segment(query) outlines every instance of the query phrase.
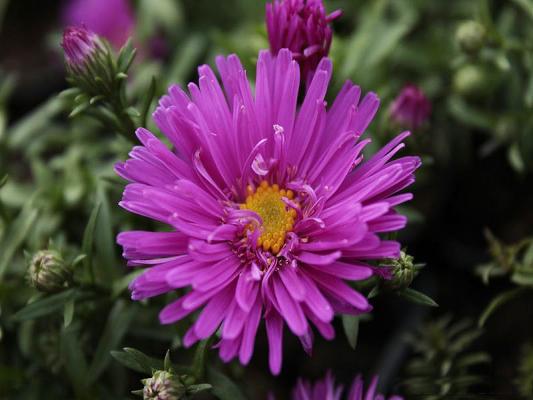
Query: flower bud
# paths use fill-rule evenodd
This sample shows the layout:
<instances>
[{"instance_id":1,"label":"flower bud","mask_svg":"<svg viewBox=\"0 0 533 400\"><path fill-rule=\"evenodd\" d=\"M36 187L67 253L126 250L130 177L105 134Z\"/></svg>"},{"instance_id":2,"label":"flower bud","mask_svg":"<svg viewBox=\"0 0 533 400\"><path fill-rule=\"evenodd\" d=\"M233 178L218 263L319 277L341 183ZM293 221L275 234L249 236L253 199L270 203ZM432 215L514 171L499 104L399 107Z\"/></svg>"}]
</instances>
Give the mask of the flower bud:
<instances>
[{"instance_id":1,"label":"flower bud","mask_svg":"<svg viewBox=\"0 0 533 400\"><path fill-rule=\"evenodd\" d=\"M497 75L484 66L473 64L468 64L461 67L455 74L453 80L453 86L456 92L465 97L476 98L482 97L492 91L498 82Z\"/></svg>"},{"instance_id":2,"label":"flower bud","mask_svg":"<svg viewBox=\"0 0 533 400\"><path fill-rule=\"evenodd\" d=\"M179 378L170 372L158 370L154 372L153 377L142 380L143 385L144 383L143 396L143 400L178 400L183 398L186 393L186 387L180 382Z\"/></svg>"},{"instance_id":3,"label":"flower bud","mask_svg":"<svg viewBox=\"0 0 533 400\"><path fill-rule=\"evenodd\" d=\"M322 0L274 0L266 5L266 23L271 52L275 55L283 48L287 48L292 52L295 59L300 64L301 78L302 82L309 85L320 60L328 55L332 39L332 30L329 24L341 15L340 9L327 16Z\"/></svg>"},{"instance_id":4,"label":"flower bud","mask_svg":"<svg viewBox=\"0 0 533 400\"><path fill-rule=\"evenodd\" d=\"M98 38L96 34L82 27L69 26L64 30L61 46L63 47L65 55L65 59L68 65L73 68L82 67L86 64L99 47Z\"/></svg>"},{"instance_id":5,"label":"flower bud","mask_svg":"<svg viewBox=\"0 0 533 400\"><path fill-rule=\"evenodd\" d=\"M461 23L456 30L456 39L460 47L465 53L474 54L478 52L483 46L485 41L486 35L486 31L483 25L476 21L472 20Z\"/></svg>"},{"instance_id":6,"label":"flower bud","mask_svg":"<svg viewBox=\"0 0 533 400\"><path fill-rule=\"evenodd\" d=\"M413 130L421 127L427 122L431 113L431 104L421 89L414 85L406 85L390 106L390 118L393 123L402 127Z\"/></svg>"},{"instance_id":7,"label":"flower bud","mask_svg":"<svg viewBox=\"0 0 533 400\"><path fill-rule=\"evenodd\" d=\"M417 269L414 263L414 258L403 251L401 251L399 259L392 259L387 261L385 265L389 267L391 271L392 275L392 280L386 281L385 285L390 288L395 290L402 289L409 287L417 273Z\"/></svg>"},{"instance_id":8,"label":"flower bud","mask_svg":"<svg viewBox=\"0 0 533 400\"><path fill-rule=\"evenodd\" d=\"M99 36L106 39L118 50L126 43L128 39L134 32L136 23L135 14L133 9L131 0L71 0L63 2L62 19L65 26L73 25L78 26L82 25Z\"/></svg>"},{"instance_id":9,"label":"flower bud","mask_svg":"<svg viewBox=\"0 0 533 400\"><path fill-rule=\"evenodd\" d=\"M60 291L69 285L72 275L72 270L64 261L60 253L54 250L41 250L35 254L31 261L28 272L30 284L41 292L52 293Z\"/></svg>"}]
</instances>

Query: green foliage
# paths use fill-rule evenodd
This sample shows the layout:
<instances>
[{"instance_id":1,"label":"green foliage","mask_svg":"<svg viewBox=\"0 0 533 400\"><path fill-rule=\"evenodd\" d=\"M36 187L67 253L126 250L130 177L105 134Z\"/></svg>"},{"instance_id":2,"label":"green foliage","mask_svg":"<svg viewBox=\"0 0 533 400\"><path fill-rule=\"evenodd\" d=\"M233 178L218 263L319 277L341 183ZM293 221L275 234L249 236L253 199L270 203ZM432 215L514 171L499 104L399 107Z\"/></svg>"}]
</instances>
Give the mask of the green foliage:
<instances>
[{"instance_id":1,"label":"green foliage","mask_svg":"<svg viewBox=\"0 0 533 400\"><path fill-rule=\"evenodd\" d=\"M533 286L533 238L525 238L514 244L507 245L499 241L489 230L485 230L485 234L489 247L489 252L493 261L477 266L476 271L486 285L488 285L491 278L502 277L507 277L516 287L502 292L492 299L481 315L479 321L479 325L483 326L487 320L497 309L518 296L527 293L531 294Z\"/></svg>"},{"instance_id":2,"label":"green foliage","mask_svg":"<svg viewBox=\"0 0 533 400\"><path fill-rule=\"evenodd\" d=\"M416 353L407 366L406 370L408 378L403 382L406 390L407 398L422 398L428 400L433 400L457 398L475 399L473 388L484 382L483 377L476 373L475 367L489 361L489 356L483 352L474 352L470 350L481 334L481 330L472 327L472 323L466 320L453 323L451 317L445 317L420 327L415 334L409 337L409 342Z\"/></svg>"},{"instance_id":3,"label":"green foliage","mask_svg":"<svg viewBox=\"0 0 533 400\"><path fill-rule=\"evenodd\" d=\"M530 343L523 346L520 358L518 368L518 375L515 381L517 387L521 395L526 399L533 399L533 347Z\"/></svg>"}]
</instances>

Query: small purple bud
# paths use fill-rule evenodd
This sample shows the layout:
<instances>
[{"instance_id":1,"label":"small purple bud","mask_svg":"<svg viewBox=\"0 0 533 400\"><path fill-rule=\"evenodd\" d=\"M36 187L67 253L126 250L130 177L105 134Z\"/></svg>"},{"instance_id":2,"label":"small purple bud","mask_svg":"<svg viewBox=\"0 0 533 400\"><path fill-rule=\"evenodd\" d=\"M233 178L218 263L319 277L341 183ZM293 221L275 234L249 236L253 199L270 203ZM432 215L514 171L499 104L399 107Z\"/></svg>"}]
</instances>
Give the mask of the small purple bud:
<instances>
[{"instance_id":1,"label":"small purple bud","mask_svg":"<svg viewBox=\"0 0 533 400\"><path fill-rule=\"evenodd\" d=\"M322 0L274 0L266 5L266 23L271 52L275 55L283 48L288 48L300 65L302 83L309 85L320 60L328 55L332 39L332 30L329 24L342 14L341 9L327 15Z\"/></svg>"},{"instance_id":2,"label":"small purple bud","mask_svg":"<svg viewBox=\"0 0 533 400\"><path fill-rule=\"evenodd\" d=\"M64 31L61 46L63 47L67 64L74 67L78 67L84 65L87 60L96 51L99 46L97 42L98 38L96 34L82 27L69 26Z\"/></svg>"},{"instance_id":3,"label":"small purple bud","mask_svg":"<svg viewBox=\"0 0 533 400\"><path fill-rule=\"evenodd\" d=\"M393 102L390 108L390 117L393 123L400 125L409 129L417 129L424 125L428 120L430 116L432 107L430 102L421 89L414 85L410 84L404 87Z\"/></svg>"},{"instance_id":4,"label":"small purple bud","mask_svg":"<svg viewBox=\"0 0 533 400\"><path fill-rule=\"evenodd\" d=\"M120 49L134 33L136 24L135 14L130 0L67 0L63 8L62 17L64 26L69 26L73 25L78 26L82 25L99 36L109 41L116 50Z\"/></svg>"}]
</instances>

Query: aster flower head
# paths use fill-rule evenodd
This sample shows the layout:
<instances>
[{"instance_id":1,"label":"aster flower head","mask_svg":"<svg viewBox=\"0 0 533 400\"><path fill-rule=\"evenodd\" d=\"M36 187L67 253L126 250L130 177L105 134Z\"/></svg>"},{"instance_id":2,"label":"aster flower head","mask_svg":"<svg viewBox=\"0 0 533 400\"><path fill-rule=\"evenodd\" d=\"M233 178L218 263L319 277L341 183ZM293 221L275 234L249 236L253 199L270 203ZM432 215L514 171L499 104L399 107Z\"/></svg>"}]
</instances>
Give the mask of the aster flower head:
<instances>
[{"instance_id":1,"label":"aster flower head","mask_svg":"<svg viewBox=\"0 0 533 400\"><path fill-rule=\"evenodd\" d=\"M293 391L292 396L292 400L341 400L344 387L335 385L334 378L329 371L325 378L313 384L305 380L299 379L296 386ZM386 400L386 397L381 394L376 393L378 377L374 376L365 394L363 380L359 374L354 380L346 400ZM404 400L399 396L391 396L387 400Z\"/></svg>"},{"instance_id":2,"label":"aster flower head","mask_svg":"<svg viewBox=\"0 0 533 400\"><path fill-rule=\"evenodd\" d=\"M119 234L118 239L131 266L146 266L146 271L131 283L132 299L139 300L184 288L186 293L160 312L160 322L173 323L198 310L199 316L183 338L186 347L210 336L220 328L221 339L217 345L221 358L226 362L236 357L245 365L250 360L260 322L264 319L269 345L269 365L274 374L279 373L282 362L282 338L285 325L300 339L305 350L311 351L314 336L312 326L326 339L332 339L335 333L331 323L335 313L361 314L371 310L368 300L345 282L368 279L375 271L365 260L399 257L400 243L381 239L379 233L399 230L406 225L406 218L396 213L393 207L410 199L412 194L397 193L414 182L413 173L420 163L417 157L392 158L403 146L402 141L408 133L399 136L365 162L361 153L369 139L359 140L377 111L379 99L371 92L361 99L361 89L348 81L329 109L324 99L332 71L331 61L325 58L320 63L301 106L297 106L301 70L288 49L283 49L275 56L265 50L258 56L255 94L237 55L216 59L222 86L209 66L199 66L199 82L188 84L189 95L177 86L171 86L153 115L156 124L174 146L172 151L147 129L139 129L136 134L143 145L133 148L128 161L116 165L117 174L129 181L120 204L127 210L165 223L173 229L169 232L130 231Z\"/></svg>"},{"instance_id":3,"label":"aster flower head","mask_svg":"<svg viewBox=\"0 0 533 400\"><path fill-rule=\"evenodd\" d=\"M90 31L84 27L76 26L69 26L64 31L61 45L64 50L65 58L68 65L73 68L83 67L93 55L99 47L98 38L94 32Z\"/></svg>"},{"instance_id":4,"label":"aster flower head","mask_svg":"<svg viewBox=\"0 0 533 400\"><path fill-rule=\"evenodd\" d=\"M117 49L122 47L133 33L135 28L135 19L130 0L69 0L66 5L63 11L63 20L65 25L83 25L100 36L105 38Z\"/></svg>"},{"instance_id":5,"label":"aster flower head","mask_svg":"<svg viewBox=\"0 0 533 400\"><path fill-rule=\"evenodd\" d=\"M415 85L409 84L404 87L393 102L390 109L390 117L393 123L409 129L417 129L424 125L429 119L431 112L431 103L422 90Z\"/></svg>"},{"instance_id":6,"label":"aster flower head","mask_svg":"<svg viewBox=\"0 0 533 400\"><path fill-rule=\"evenodd\" d=\"M271 52L275 55L283 48L287 48L293 52L295 59L300 63L302 81L309 86L313 74L321 59L328 55L332 40L332 30L329 24L341 15L340 9L327 16L322 0L274 0L266 5L266 23Z\"/></svg>"}]
</instances>

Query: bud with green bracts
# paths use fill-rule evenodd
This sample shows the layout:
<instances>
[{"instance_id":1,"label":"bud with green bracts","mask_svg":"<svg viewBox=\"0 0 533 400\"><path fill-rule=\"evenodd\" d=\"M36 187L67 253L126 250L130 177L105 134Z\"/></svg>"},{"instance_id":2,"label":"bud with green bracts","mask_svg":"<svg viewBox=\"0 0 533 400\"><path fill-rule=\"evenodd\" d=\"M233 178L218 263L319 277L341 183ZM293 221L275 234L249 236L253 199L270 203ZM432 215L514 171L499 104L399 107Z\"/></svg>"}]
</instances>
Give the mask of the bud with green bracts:
<instances>
[{"instance_id":1,"label":"bud with green bracts","mask_svg":"<svg viewBox=\"0 0 533 400\"><path fill-rule=\"evenodd\" d=\"M58 292L69 286L72 278L72 269L63 259L60 253L55 250L41 250L36 253L31 260L28 272L29 281L31 285L40 291L48 293Z\"/></svg>"}]
</instances>

